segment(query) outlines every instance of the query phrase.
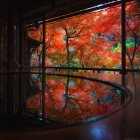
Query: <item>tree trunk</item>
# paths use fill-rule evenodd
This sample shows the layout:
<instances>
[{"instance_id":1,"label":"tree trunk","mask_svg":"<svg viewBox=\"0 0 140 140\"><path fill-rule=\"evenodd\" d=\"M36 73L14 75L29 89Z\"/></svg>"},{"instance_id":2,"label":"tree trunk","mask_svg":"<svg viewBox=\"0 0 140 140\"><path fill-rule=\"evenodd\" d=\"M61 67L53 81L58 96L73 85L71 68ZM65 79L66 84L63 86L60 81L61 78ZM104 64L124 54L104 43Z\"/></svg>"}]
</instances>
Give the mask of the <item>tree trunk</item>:
<instances>
[{"instance_id":1,"label":"tree trunk","mask_svg":"<svg viewBox=\"0 0 140 140\"><path fill-rule=\"evenodd\" d=\"M65 99L66 97L65 101L65 105L63 111L64 112L66 110L68 102L69 99L67 98L69 98L68 95L69 82L69 77L68 75L67 80L65 91L65 96L66 94Z\"/></svg>"},{"instance_id":2,"label":"tree trunk","mask_svg":"<svg viewBox=\"0 0 140 140\"><path fill-rule=\"evenodd\" d=\"M130 56L128 52L126 50L126 54L128 58L130 63L131 69L134 69L133 62L133 61Z\"/></svg>"},{"instance_id":3,"label":"tree trunk","mask_svg":"<svg viewBox=\"0 0 140 140\"><path fill-rule=\"evenodd\" d=\"M69 68L70 66L69 55L70 55L69 52L69 47L68 40L68 36L66 39L66 44L67 56L67 64Z\"/></svg>"}]
</instances>

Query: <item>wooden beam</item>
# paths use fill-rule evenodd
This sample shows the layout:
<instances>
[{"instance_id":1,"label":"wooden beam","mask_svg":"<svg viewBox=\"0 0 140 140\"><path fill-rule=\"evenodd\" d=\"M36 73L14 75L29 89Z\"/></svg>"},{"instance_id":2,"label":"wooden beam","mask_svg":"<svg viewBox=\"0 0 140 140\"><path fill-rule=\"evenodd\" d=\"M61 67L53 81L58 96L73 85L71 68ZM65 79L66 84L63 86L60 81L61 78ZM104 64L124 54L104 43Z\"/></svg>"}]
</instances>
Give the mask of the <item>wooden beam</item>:
<instances>
[{"instance_id":1,"label":"wooden beam","mask_svg":"<svg viewBox=\"0 0 140 140\"><path fill-rule=\"evenodd\" d=\"M125 4L125 0L121 0L121 31L122 39L121 37L122 41L122 74L125 74L126 72L126 17Z\"/></svg>"}]
</instances>

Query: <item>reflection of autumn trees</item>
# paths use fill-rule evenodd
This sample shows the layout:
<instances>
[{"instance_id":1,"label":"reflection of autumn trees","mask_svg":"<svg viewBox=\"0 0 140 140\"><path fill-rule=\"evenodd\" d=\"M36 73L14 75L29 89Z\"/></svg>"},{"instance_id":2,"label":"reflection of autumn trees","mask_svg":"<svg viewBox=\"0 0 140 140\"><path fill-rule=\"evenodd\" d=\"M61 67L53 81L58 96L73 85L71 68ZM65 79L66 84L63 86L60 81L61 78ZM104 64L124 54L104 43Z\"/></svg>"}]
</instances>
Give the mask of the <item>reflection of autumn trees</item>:
<instances>
[{"instance_id":1,"label":"reflection of autumn trees","mask_svg":"<svg viewBox=\"0 0 140 140\"><path fill-rule=\"evenodd\" d=\"M82 120L88 119L92 117L100 115L104 113L107 113L116 109L120 107L122 103L121 100L121 91L113 87L99 83L82 79L76 78L67 77L53 76L47 76L46 81L46 89L45 108L46 116L50 118L54 119L57 121L70 123L84 121ZM29 110L34 112L36 108L37 109L40 110L41 103L40 100L40 93L36 95L31 97L27 102L27 107Z\"/></svg>"}]
</instances>

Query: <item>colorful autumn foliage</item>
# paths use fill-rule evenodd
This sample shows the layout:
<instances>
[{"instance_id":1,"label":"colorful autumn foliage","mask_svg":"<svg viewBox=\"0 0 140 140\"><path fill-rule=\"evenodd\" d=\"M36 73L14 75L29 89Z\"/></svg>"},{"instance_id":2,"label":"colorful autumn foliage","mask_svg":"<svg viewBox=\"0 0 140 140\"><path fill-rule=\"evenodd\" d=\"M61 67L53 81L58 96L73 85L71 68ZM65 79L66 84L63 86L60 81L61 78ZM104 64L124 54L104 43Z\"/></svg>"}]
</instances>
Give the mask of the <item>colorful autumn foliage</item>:
<instances>
[{"instance_id":1,"label":"colorful autumn foliage","mask_svg":"<svg viewBox=\"0 0 140 140\"><path fill-rule=\"evenodd\" d=\"M95 11L80 15L68 18L53 22L47 23L46 24L46 66L61 66L80 67L84 67L107 68L121 68L121 13L121 9L120 5L112 7L98 11ZM137 69L140 68L140 55L139 50L140 46L139 42L140 28L139 20L140 14L140 8L133 2L126 4L126 31L127 35L126 42L127 49L126 54L127 64L127 68L133 68ZM29 31L28 36L36 40L41 41L42 39L42 25L35 31ZM31 59L38 58L32 55ZM36 62L33 59L32 62ZM41 53L41 51L38 52Z\"/></svg>"},{"instance_id":2,"label":"colorful autumn foliage","mask_svg":"<svg viewBox=\"0 0 140 140\"><path fill-rule=\"evenodd\" d=\"M131 69L135 68L140 69L140 50L139 52L140 48L140 8L134 4L130 4L132 5L127 5L126 9L127 13L126 20L126 28L127 32L126 37L127 37L126 44L127 49L126 53L127 59L127 67L129 68L133 68Z\"/></svg>"}]
</instances>

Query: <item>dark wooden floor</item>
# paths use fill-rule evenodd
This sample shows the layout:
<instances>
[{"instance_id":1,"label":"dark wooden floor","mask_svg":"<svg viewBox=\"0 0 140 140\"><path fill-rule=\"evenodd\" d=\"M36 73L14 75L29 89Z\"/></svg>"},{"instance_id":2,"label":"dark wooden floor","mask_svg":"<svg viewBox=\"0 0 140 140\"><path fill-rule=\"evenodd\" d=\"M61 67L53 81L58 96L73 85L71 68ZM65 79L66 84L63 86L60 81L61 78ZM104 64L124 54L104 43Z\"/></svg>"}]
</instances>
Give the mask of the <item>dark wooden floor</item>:
<instances>
[{"instance_id":1,"label":"dark wooden floor","mask_svg":"<svg viewBox=\"0 0 140 140\"><path fill-rule=\"evenodd\" d=\"M83 124L74 126L66 127L57 129L47 130L39 130L34 132L33 130L31 131L18 132L4 133L0 132L0 140L23 140L21 139L28 140L140 140L140 74L130 75L132 74L127 74L122 79L122 75L118 74L97 74L85 72L80 74L87 77L92 77L101 79L117 83L122 86L122 80L124 85L125 83L127 87L132 93L133 97L130 103L124 108L118 112L110 116L97 121L92 123Z\"/></svg>"}]
</instances>

